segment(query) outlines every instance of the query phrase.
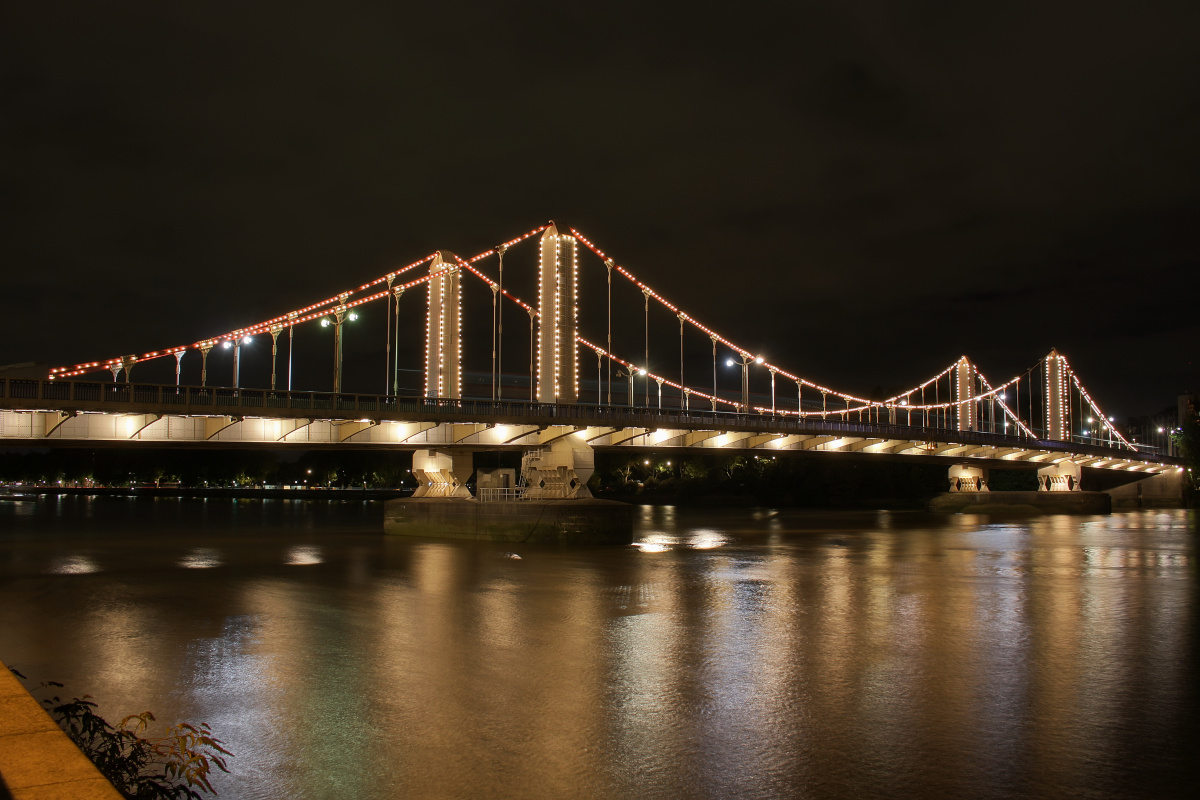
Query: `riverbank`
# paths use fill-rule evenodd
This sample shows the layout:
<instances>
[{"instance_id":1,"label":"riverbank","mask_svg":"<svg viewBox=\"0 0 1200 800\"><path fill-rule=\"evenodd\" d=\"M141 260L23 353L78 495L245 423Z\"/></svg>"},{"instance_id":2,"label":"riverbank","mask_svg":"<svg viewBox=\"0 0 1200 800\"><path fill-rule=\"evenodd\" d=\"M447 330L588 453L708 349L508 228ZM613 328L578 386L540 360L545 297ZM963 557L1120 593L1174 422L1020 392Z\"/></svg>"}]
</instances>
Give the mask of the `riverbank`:
<instances>
[{"instance_id":1,"label":"riverbank","mask_svg":"<svg viewBox=\"0 0 1200 800\"><path fill-rule=\"evenodd\" d=\"M198 488L142 486L132 487L45 487L19 486L12 489L11 498L27 498L35 496L118 496L141 497L272 499L375 500L388 500L410 496L413 489L311 488L258 487L204 487Z\"/></svg>"}]
</instances>

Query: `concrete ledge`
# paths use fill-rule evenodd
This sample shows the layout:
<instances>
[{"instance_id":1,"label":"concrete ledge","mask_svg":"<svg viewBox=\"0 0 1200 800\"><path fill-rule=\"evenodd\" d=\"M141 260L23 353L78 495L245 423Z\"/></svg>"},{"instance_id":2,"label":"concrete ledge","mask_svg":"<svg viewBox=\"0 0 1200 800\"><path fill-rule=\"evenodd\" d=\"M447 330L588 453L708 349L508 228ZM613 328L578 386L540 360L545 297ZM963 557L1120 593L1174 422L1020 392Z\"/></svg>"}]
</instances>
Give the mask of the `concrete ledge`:
<instances>
[{"instance_id":1,"label":"concrete ledge","mask_svg":"<svg viewBox=\"0 0 1200 800\"><path fill-rule=\"evenodd\" d=\"M14 800L121 800L121 795L101 774L94 765L75 745L4 664L0 660L0 797L5 788Z\"/></svg>"},{"instance_id":2,"label":"concrete ledge","mask_svg":"<svg viewBox=\"0 0 1200 800\"><path fill-rule=\"evenodd\" d=\"M934 496L929 503L929 511L951 513L1063 514L1110 514L1112 509L1112 498L1103 492L989 491L984 492L944 493Z\"/></svg>"}]
</instances>

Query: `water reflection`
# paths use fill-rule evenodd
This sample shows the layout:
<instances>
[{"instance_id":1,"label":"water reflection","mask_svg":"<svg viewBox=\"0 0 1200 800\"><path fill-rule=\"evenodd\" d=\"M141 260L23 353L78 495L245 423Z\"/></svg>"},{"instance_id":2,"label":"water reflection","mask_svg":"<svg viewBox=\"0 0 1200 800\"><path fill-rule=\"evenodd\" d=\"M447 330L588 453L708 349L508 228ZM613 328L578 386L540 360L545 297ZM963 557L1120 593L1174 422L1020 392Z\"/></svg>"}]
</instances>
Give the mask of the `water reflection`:
<instances>
[{"instance_id":1,"label":"water reflection","mask_svg":"<svg viewBox=\"0 0 1200 800\"><path fill-rule=\"evenodd\" d=\"M323 560L320 548L313 546L297 546L292 548L288 551L285 564L294 565L309 565L320 564Z\"/></svg>"},{"instance_id":2,"label":"water reflection","mask_svg":"<svg viewBox=\"0 0 1200 800\"><path fill-rule=\"evenodd\" d=\"M65 575L94 573L99 571L99 566L92 558L81 554L73 554L55 559L51 566L49 572Z\"/></svg>"},{"instance_id":3,"label":"water reflection","mask_svg":"<svg viewBox=\"0 0 1200 800\"><path fill-rule=\"evenodd\" d=\"M181 559L180 564L183 568L196 569L212 568L221 566L221 559L219 551L213 548L197 548L186 555Z\"/></svg>"},{"instance_id":4,"label":"water reflection","mask_svg":"<svg viewBox=\"0 0 1200 800\"><path fill-rule=\"evenodd\" d=\"M889 513L851 515L642 508L639 547L589 550L496 547L382 537L364 510L327 514L319 507L209 502L205 518L183 532L168 503L138 522L101 511L93 521L58 510L38 523L45 536L9 526L0 538L0 655L98 696L118 715L151 708L163 719L206 719L238 755L216 787L230 797L863 797L1187 796L1196 741L1196 588L1193 518L1183 511L1020 521ZM83 577L40 565L121 564ZM53 624L62 647L41 634Z\"/></svg>"}]
</instances>

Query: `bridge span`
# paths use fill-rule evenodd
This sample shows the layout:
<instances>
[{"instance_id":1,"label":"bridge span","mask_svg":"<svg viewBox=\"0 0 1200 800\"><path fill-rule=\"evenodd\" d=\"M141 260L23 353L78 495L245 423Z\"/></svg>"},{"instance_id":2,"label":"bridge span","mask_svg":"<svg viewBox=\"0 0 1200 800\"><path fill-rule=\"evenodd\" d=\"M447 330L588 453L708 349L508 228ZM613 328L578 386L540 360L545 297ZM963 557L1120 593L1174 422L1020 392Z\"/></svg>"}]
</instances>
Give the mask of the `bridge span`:
<instances>
[{"instance_id":1,"label":"bridge span","mask_svg":"<svg viewBox=\"0 0 1200 800\"><path fill-rule=\"evenodd\" d=\"M1050 491L1078 491L1081 467L1151 475L1179 469L1180 463L1128 440L1091 395L1064 355L1052 349L1025 370L994 383L965 354L933 376L879 400L836 389L789 371L766 354L745 349L675 304L579 232L550 222L467 259L445 249L315 303L196 342L47 369L45 375L0 375L0 441L42 446L98 444L246 447L386 447L415 450L413 471L431 493L462 496L471 451L505 449L523 451L523 484L548 497L584 496L597 449L637 448L857 454L863 457L950 460L952 491L985 491L987 465L1037 467L1040 485ZM383 395L343 393L343 326L363 317L371 307L384 332ZM333 329L332 392L292 391L293 333L306 324ZM483 347L463 347L464 289L468 284L487 298L473 313L491 316L490 399L468 398L463 383L464 358L475 357L477 373ZM505 305L528 319L528 402L504 399ZM398 384L401 337L423 344L425 381L422 397L403 397ZM588 339L580 325L580 273L604 278L605 303ZM538 280L536 307L512 292L513 249L525 242L538 242L525 267ZM242 370L241 348L270 336L270 376ZM132 369L160 369L173 361L175 384L132 383ZM625 297L624 317L642 321L639 338L613 322L614 279ZM742 378L738 397L720 386L718 364L722 360ZM209 385L211 356L232 379L227 387ZM401 314L401 305L424 293L424 313ZM199 381L183 379L184 359ZM768 392L751 393L752 374ZM111 373L112 383L82 376ZM505 254L509 257L509 289L504 284Z\"/></svg>"},{"instance_id":2,"label":"bridge span","mask_svg":"<svg viewBox=\"0 0 1200 800\"><path fill-rule=\"evenodd\" d=\"M864 456L929 459L981 467L1042 468L1062 464L1151 475L1181 468L1178 459L1116 447L1040 439L981 431L774 414L576 404L428 398L100 382L0 379L0 440L29 446L107 444L227 447L388 448L446 454L461 465L461 457L482 450L559 451L569 456L562 465L586 482L595 449L636 449L828 454L852 453Z\"/></svg>"}]
</instances>

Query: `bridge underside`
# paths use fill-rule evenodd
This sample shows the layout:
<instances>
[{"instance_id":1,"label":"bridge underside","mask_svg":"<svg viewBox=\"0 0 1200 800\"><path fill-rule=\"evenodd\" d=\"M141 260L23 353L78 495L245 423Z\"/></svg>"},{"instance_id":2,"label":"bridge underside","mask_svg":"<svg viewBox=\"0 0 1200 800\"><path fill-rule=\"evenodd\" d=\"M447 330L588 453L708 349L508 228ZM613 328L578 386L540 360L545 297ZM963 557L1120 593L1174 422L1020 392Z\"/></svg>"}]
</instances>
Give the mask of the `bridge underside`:
<instances>
[{"instance_id":1,"label":"bridge underside","mask_svg":"<svg viewBox=\"0 0 1200 800\"><path fill-rule=\"evenodd\" d=\"M320 418L305 416L177 415L148 412L68 412L53 410L0 410L0 441L29 446L147 445L233 447L452 448L479 450L524 450L549 446L571 437L573 445L605 450L749 451L756 453L849 454L899 460L916 457L945 462L968 461L994 467L1041 467L1069 459L1079 466L1153 474L1175 466L1145 461L1133 453L1088 454L1046 447L1045 441L1021 446L1011 442L955 441L951 439L1001 438L972 432L903 430L865 430L892 427L812 422L821 430L790 432L763 430L769 418L735 418L725 426L705 427L691 419L688 426L571 423L554 425L552 420L517 422L449 422L432 419Z\"/></svg>"}]
</instances>

